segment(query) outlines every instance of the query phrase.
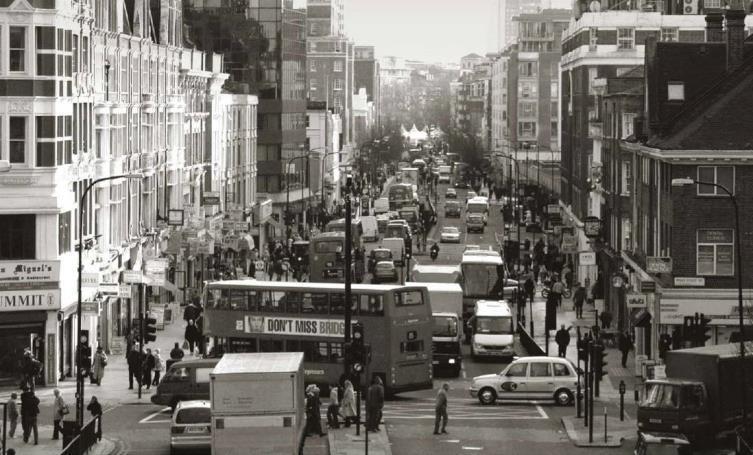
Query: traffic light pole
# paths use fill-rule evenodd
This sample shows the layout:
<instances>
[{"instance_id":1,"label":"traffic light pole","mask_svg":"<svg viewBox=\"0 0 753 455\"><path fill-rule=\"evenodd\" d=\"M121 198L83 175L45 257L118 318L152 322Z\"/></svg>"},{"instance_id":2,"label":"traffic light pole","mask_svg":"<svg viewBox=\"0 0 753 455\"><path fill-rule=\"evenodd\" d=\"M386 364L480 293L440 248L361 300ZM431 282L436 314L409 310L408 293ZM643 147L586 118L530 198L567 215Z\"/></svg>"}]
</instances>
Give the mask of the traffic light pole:
<instances>
[{"instance_id":1,"label":"traffic light pole","mask_svg":"<svg viewBox=\"0 0 753 455\"><path fill-rule=\"evenodd\" d=\"M144 334L144 284L138 284L139 302L139 331L140 335L139 348L139 355L137 372L138 374L137 380L138 386L138 398L142 399L142 384L144 375L142 370L143 366L144 344L145 339Z\"/></svg>"}]
</instances>

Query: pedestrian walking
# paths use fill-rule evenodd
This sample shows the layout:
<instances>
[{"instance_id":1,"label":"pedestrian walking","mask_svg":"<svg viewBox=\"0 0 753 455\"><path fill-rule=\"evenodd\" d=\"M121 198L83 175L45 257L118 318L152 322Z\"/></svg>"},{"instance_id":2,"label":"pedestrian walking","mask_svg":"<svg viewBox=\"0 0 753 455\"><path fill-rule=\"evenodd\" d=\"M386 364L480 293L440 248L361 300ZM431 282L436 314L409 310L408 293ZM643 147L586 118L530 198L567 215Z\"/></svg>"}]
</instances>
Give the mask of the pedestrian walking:
<instances>
[{"instance_id":1,"label":"pedestrian walking","mask_svg":"<svg viewBox=\"0 0 753 455\"><path fill-rule=\"evenodd\" d=\"M351 421L355 422L356 418L355 394L352 382L349 380L345 380L343 384L343 396L340 403L339 412L343 419L346 428L350 427Z\"/></svg>"},{"instance_id":2,"label":"pedestrian walking","mask_svg":"<svg viewBox=\"0 0 753 455\"><path fill-rule=\"evenodd\" d=\"M194 354L194 346L198 347L199 339L201 335L200 334L195 324L195 320L189 320L186 327L184 335L185 340L188 344L189 353Z\"/></svg>"},{"instance_id":3,"label":"pedestrian walking","mask_svg":"<svg viewBox=\"0 0 753 455\"><path fill-rule=\"evenodd\" d=\"M165 370L165 363L160 354L160 349L155 349L153 356L154 360L153 375L152 385L157 386L159 385L160 380L162 372Z\"/></svg>"},{"instance_id":4,"label":"pedestrian walking","mask_svg":"<svg viewBox=\"0 0 753 455\"><path fill-rule=\"evenodd\" d=\"M572 268L569 263L563 267L562 272L562 276L566 285L567 289L571 289L573 284L573 272Z\"/></svg>"},{"instance_id":5,"label":"pedestrian walking","mask_svg":"<svg viewBox=\"0 0 753 455\"><path fill-rule=\"evenodd\" d=\"M621 364L623 368L627 368L627 361L629 352L633 349L633 344L629 331L619 333L621 334L618 337L618 348L621 353Z\"/></svg>"},{"instance_id":6,"label":"pedestrian walking","mask_svg":"<svg viewBox=\"0 0 753 455\"><path fill-rule=\"evenodd\" d=\"M30 348L26 348L24 351L23 357L21 361L21 369L23 376L21 386L26 385L33 391L35 390L35 383L37 376L42 372L42 366L41 362L34 358Z\"/></svg>"},{"instance_id":7,"label":"pedestrian walking","mask_svg":"<svg viewBox=\"0 0 753 455\"><path fill-rule=\"evenodd\" d=\"M147 348L146 353L143 359L142 368L142 373L143 377L142 379L144 386L145 384L146 389L150 389L152 382L152 373L154 369L155 365L155 359L152 353L151 349Z\"/></svg>"},{"instance_id":8,"label":"pedestrian walking","mask_svg":"<svg viewBox=\"0 0 753 455\"><path fill-rule=\"evenodd\" d=\"M26 386L22 388L21 398L21 420L24 443L28 442L32 432L34 437L34 445L38 445L38 432L37 417L39 413L39 405L40 401L29 387Z\"/></svg>"},{"instance_id":9,"label":"pedestrian walking","mask_svg":"<svg viewBox=\"0 0 753 455\"><path fill-rule=\"evenodd\" d=\"M316 385L312 384L306 388L306 409L307 419L306 426L307 430L305 435L309 436L314 435L324 436L326 434L322 431L321 420L321 404L319 394L320 390Z\"/></svg>"},{"instance_id":10,"label":"pedestrian walking","mask_svg":"<svg viewBox=\"0 0 753 455\"><path fill-rule=\"evenodd\" d=\"M584 286L580 283L576 283L576 289L573 295L573 301L577 319L581 319L583 316L583 306L585 302L586 298L586 290Z\"/></svg>"},{"instance_id":11,"label":"pedestrian walking","mask_svg":"<svg viewBox=\"0 0 753 455\"><path fill-rule=\"evenodd\" d=\"M446 428L448 421L448 415L447 410L448 400L447 393L449 390L449 384L445 382L438 391L435 403L435 421L433 434L437 435L440 434L447 434ZM441 423L441 432L440 429L440 421Z\"/></svg>"},{"instance_id":12,"label":"pedestrian walking","mask_svg":"<svg viewBox=\"0 0 753 455\"><path fill-rule=\"evenodd\" d=\"M599 315L599 318L601 322L601 328L604 329L610 329L613 317L611 313L611 312L604 310L606 311L602 311Z\"/></svg>"},{"instance_id":13,"label":"pedestrian walking","mask_svg":"<svg viewBox=\"0 0 753 455\"><path fill-rule=\"evenodd\" d=\"M69 414L69 409L62 396L59 389L54 389L53 394L54 394L53 409L53 431L52 440L59 440L59 432L61 435L63 431L62 422L65 415Z\"/></svg>"},{"instance_id":14,"label":"pedestrian walking","mask_svg":"<svg viewBox=\"0 0 753 455\"><path fill-rule=\"evenodd\" d=\"M369 431L376 432L380 431L379 425L381 421L383 405L384 405L384 389L381 378L378 376L374 376L372 383L367 392L367 420L366 429Z\"/></svg>"},{"instance_id":15,"label":"pedestrian walking","mask_svg":"<svg viewBox=\"0 0 753 455\"><path fill-rule=\"evenodd\" d=\"M534 263L532 267L534 283L538 283L540 271L541 271L541 267L538 261L534 260Z\"/></svg>"},{"instance_id":16,"label":"pedestrian walking","mask_svg":"<svg viewBox=\"0 0 753 455\"><path fill-rule=\"evenodd\" d=\"M174 347L170 352L170 359L173 360L179 361L183 359L184 355L184 354L183 350L182 350L179 345L179 341L174 343Z\"/></svg>"},{"instance_id":17,"label":"pedestrian walking","mask_svg":"<svg viewBox=\"0 0 753 455\"><path fill-rule=\"evenodd\" d=\"M339 403L338 388L336 384L332 384L330 387L329 403L327 413L327 420L329 428L338 429L339 427L338 412L339 414Z\"/></svg>"},{"instance_id":18,"label":"pedestrian walking","mask_svg":"<svg viewBox=\"0 0 753 455\"><path fill-rule=\"evenodd\" d=\"M6 403L6 413L8 421L9 426L8 430L8 434L9 438L13 439L16 431L19 414L16 399L17 401L18 395L15 393L11 393L9 400Z\"/></svg>"},{"instance_id":19,"label":"pedestrian walking","mask_svg":"<svg viewBox=\"0 0 753 455\"><path fill-rule=\"evenodd\" d=\"M188 304L184 310L183 319L187 322L191 321L195 321L202 312L202 308L195 302L193 301Z\"/></svg>"},{"instance_id":20,"label":"pedestrian walking","mask_svg":"<svg viewBox=\"0 0 753 455\"><path fill-rule=\"evenodd\" d=\"M94 384L100 386L105 373L105 368L107 365L107 357L103 350L102 346L98 346L96 351L92 363L92 380Z\"/></svg>"},{"instance_id":21,"label":"pedestrian walking","mask_svg":"<svg viewBox=\"0 0 753 455\"><path fill-rule=\"evenodd\" d=\"M129 352L127 357L127 361L129 378L129 389L133 389L133 382L135 378L138 386L141 384L141 378L139 374L141 363L141 356L139 344L135 344Z\"/></svg>"},{"instance_id":22,"label":"pedestrian walking","mask_svg":"<svg viewBox=\"0 0 753 455\"><path fill-rule=\"evenodd\" d=\"M525 298L529 299L531 303L533 303L535 294L535 283L531 276L529 274L526 280L525 279L524 286Z\"/></svg>"},{"instance_id":23,"label":"pedestrian walking","mask_svg":"<svg viewBox=\"0 0 753 455\"><path fill-rule=\"evenodd\" d=\"M550 292L553 296L556 301L557 307L561 307L562 299L562 295L564 291L564 285L561 281L557 275L554 275L554 282L551 287Z\"/></svg>"},{"instance_id":24,"label":"pedestrian walking","mask_svg":"<svg viewBox=\"0 0 753 455\"><path fill-rule=\"evenodd\" d=\"M571 338L569 332L570 328L566 329L564 324L562 324L560 329L556 332L555 336L555 340L558 346L558 356L563 358L566 357L566 351L569 344Z\"/></svg>"},{"instance_id":25,"label":"pedestrian walking","mask_svg":"<svg viewBox=\"0 0 753 455\"><path fill-rule=\"evenodd\" d=\"M90 402L87 406L87 410L89 410L92 416L92 418L96 419L98 418L96 434L98 441L101 441L102 435L102 418L103 412L102 407L98 400L96 396L92 396Z\"/></svg>"}]
</instances>

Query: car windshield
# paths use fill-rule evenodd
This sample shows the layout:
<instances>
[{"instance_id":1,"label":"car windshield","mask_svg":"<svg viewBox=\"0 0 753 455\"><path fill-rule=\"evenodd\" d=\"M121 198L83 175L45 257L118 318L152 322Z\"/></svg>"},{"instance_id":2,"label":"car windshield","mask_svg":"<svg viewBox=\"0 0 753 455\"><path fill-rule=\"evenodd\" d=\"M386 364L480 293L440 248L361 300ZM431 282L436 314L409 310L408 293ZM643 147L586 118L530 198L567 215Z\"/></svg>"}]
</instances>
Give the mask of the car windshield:
<instances>
[{"instance_id":1,"label":"car windshield","mask_svg":"<svg viewBox=\"0 0 753 455\"><path fill-rule=\"evenodd\" d=\"M389 259L392 253L388 250L375 250L374 253L374 257L379 260L382 259Z\"/></svg>"},{"instance_id":2,"label":"car windshield","mask_svg":"<svg viewBox=\"0 0 753 455\"><path fill-rule=\"evenodd\" d=\"M392 263L388 262L381 262L377 263L376 267L382 269L391 269L395 266Z\"/></svg>"},{"instance_id":3,"label":"car windshield","mask_svg":"<svg viewBox=\"0 0 753 455\"><path fill-rule=\"evenodd\" d=\"M641 405L643 407L667 409L677 409L679 405L680 386L675 384L655 383L657 384L650 384L646 397Z\"/></svg>"},{"instance_id":4,"label":"car windshield","mask_svg":"<svg viewBox=\"0 0 753 455\"><path fill-rule=\"evenodd\" d=\"M180 409L176 418L176 424L207 424L211 422L211 409L208 407L194 407L188 408Z\"/></svg>"},{"instance_id":5,"label":"car windshield","mask_svg":"<svg viewBox=\"0 0 753 455\"><path fill-rule=\"evenodd\" d=\"M457 228L455 227L446 227L441 231L444 233L452 234L457 233L459 232Z\"/></svg>"},{"instance_id":6,"label":"car windshield","mask_svg":"<svg viewBox=\"0 0 753 455\"><path fill-rule=\"evenodd\" d=\"M477 317L475 324L475 332L481 334L512 334L512 317Z\"/></svg>"},{"instance_id":7,"label":"car windshield","mask_svg":"<svg viewBox=\"0 0 753 455\"><path fill-rule=\"evenodd\" d=\"M468 212L471 213L477 213L481 214L485 212L486 210L486 204L484 203L479 202L477 203L468 203L467 208Z\"/></svg>"},{"instance_id":8,"label":"car windshield","mask_svg":"<svg viewBox=\"0 0 753 455\"><path fill-rule=\"evenodd\" d=\"M391 224L393 225L388 225L386 229L385 238L403 238L405 234L405 227L402 225L397 225Z\"/></svg>"},{"instance_id":9,"label":"car windshield","mask_svg":"<svg viewBox=\"0 0 753 455\"><path fill-rule=\"evenodd\" d=\"M434 316L433 318L434 322L432 334L433 336L446 337L453 337L457 336L458 332L458 323L457 318L449 316Z\"/></svg>"}]
</instances>

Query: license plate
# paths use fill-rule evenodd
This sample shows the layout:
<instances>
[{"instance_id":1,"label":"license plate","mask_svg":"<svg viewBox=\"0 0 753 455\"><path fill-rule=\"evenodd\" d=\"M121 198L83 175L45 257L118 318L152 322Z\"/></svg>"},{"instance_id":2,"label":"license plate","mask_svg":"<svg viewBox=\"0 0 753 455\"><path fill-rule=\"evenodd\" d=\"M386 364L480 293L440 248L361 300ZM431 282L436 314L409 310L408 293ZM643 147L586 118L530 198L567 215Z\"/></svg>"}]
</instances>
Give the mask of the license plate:
<instances>
[{"instance_id":1,"label":"license plate","mask_svg":"<svg viewBox=\"0 0 753 455\"><path fill-rule=\"evenodd\" d=\"M440 362L436 360L433 360L432 363L434 365L438 365Z\"/></svg>"},{"instance_id":2,"label":"license plate","mask_svg":"<svg viewBox=\"0 0 753 455\"><path fill-rule=\"evenodd\" d=\"M205 428L201 427L187 427L186 429L186 433L205 433Z\"/></svg>"}]
</instances>

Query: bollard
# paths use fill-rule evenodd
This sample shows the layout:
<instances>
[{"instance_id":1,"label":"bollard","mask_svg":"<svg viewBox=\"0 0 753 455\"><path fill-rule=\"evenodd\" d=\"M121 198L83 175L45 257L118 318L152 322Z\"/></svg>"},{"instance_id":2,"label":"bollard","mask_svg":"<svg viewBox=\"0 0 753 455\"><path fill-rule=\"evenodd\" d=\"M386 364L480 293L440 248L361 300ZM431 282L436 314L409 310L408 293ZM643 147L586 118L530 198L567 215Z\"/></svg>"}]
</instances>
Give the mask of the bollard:
<instances>
[{"instance_id":1,"label":"bollard","mask_svg":"<svg viewBox=\"0 0 753 455\"><path fill-rule=\"evenodd\" d=\"M636 388L634 390L634 400L637 404L639 401L639 391L637 385Z\"/></svg>"},{"instance_id":2,"label":"bollard","mask_svg":"<svg viewBox=\"0 0 753 455\"><path fill-rule=\"evenodd\" d=\"M608 438L607 433L607 407L604 407L604 442L606 443Z\"/></svg>"},{"instance_id":3,"label":"bollard","mask_svg":"<svg viewBox=\"0 0 753 455\"><path fill-rule=\"evenodd\" d=\"M589 417L589 442L592 443L593 441L594 419L594 407L593 386L594 376L593 372L589 372L589 384L591 384L590 390L589 403L589 411L588 409Z\"/></svg>"},{"instance_id":4,"label":"bollard","mask_svg":"<svg viewBox=\"0 0 753 455\"><path fill-rule=\"evenodd\" d=\"M621 380L619 385L620 403L620 421L624 421L624 397L626 389L626 386L624 380Z\"/></svg>"},{"instance_id":5,"label":"bollard","mask_svg":"<svg viewBox=\"0 0 753 455\"><path fill-rule=\"evenodd\" d=\"M589 376L587 370L584 375L584 408L583 412L584 416L584 426L588 428L589 396L590 387L589 380Z\"/></svg>"},{"instance_id":6,"label":"bollard","mask_svg":"<svg viewBox=\"0 0 753 455\"><path fill-rule=\"evenodd\" d=\"M580 371L577 372L576 397L576 418L580 418L581 416L581 375Z\"/></svg>"}]
</instances>

